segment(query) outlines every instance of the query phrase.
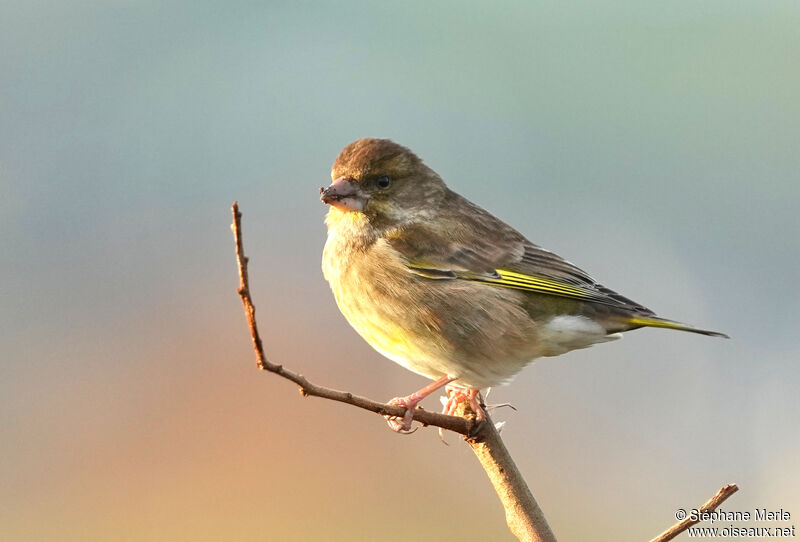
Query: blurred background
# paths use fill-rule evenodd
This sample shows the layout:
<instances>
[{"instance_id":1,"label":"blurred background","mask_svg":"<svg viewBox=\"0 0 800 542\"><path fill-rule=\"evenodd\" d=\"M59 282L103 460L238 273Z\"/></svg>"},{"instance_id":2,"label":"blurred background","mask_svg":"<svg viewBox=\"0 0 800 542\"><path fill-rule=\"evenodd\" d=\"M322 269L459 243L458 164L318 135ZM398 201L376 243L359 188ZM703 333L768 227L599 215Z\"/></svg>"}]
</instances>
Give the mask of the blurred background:
<instances>
[{"instance_id":1,"label":"blurred background","mask_svg":"<svg viewBox=\"0 0 800 542\"><path fill-rule=\"evenodd\" d=\"M239 298L229 213L234 199L241 205L253 294L269 357L320 383L382 400L409 393L427 382L374 353L340 316L320 270L325 211L316 190L329 182L330 165L342 147L359 136L389 137L413 149L454 188L543 245L580 265L605 284L664 315L731 334L729 341L659 330L633 331L622 341L535 362L509 386L494 390L489 402L514 404L493 414L507 423L503 436L560 540L647 540L674 522L675 509L696 507L729 481L742 486L725 510L783 509L800 519L798 310L800 167L800 7L791 2L507 2L308 3L304 2L4 1L0 7L0 539L18 541L510 540L501 507L471 451L452 434L446 447L431 428L408 436L394 435L377 415L301 395L287 381L257 371Z\"/></svg>"}]
</instances>

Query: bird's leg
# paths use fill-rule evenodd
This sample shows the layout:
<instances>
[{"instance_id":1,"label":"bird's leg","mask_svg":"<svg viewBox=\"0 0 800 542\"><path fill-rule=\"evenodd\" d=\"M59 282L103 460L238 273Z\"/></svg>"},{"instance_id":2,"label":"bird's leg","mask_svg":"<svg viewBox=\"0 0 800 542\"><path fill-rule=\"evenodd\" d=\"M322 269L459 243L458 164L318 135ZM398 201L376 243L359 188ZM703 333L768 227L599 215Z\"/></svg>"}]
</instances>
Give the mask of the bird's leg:
<instances>
[{"instance_id":1,"label":"bird's leg","mask_svg":"<svg viewBox=\"0 0 800 542\"><path fill-rule=\"evenodd\" d=\"M401 406L407 409L402 419L394 416L385 416L390 427L395 431L401 433L409 433L413 418L413 412L419 402L432 393L444 386L455 380L455 377L448 376L444 376L425 387L405 397L396 397L387 402L390 405Z\"/></svg>"}]
</instances>

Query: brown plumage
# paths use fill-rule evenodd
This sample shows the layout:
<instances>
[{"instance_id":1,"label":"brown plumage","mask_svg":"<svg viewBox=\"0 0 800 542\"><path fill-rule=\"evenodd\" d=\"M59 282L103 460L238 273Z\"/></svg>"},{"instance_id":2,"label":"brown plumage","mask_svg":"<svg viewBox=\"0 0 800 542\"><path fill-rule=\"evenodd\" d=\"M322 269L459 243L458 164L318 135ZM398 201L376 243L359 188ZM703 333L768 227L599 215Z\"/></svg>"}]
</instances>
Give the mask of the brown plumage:
<instances>
[{"instance_id":1,"label":"brown plumage","mask_svg":"<svg viewBox=\"0 0 800 542\"><path fill-rule=\"evenodd\" d=\"M332 185L322 191L322 201L331 205L327 218L328 237L323 256L323 270L342 313L356 330L379 352L417 373L469 389L479 389L507 382L527 363L536 357L557 355L617 338L617 332L648 326L664 327L712 335L722 335L656 317L652 311L595 282L587 273L553 253L531 243L522 234L453 191L410 150L389 140L364 138L349 144L339 155L332 168ZM405 399L397 401L411 408L417 403Z\"/></svg>"}]
</instances>

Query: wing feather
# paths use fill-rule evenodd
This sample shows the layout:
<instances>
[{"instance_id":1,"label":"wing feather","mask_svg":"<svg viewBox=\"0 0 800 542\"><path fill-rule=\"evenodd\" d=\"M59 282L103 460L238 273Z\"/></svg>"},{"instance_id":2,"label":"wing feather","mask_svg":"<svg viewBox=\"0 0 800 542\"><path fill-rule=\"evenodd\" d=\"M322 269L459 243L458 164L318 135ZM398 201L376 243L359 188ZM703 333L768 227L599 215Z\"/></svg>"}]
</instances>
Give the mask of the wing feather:
<instances>
[{"instance_id":1,"label":"wing feather","mask_svg":"<svg viewBox=\"0 0 800 542\"><path fill-rule=\"evenodd\" d=\"M652 311L598 283L586 272L554 253L530 242L521 234L486 211L451 191L440 209L440 216L435 228L429 223L417 223L405 226L387 235L387 241L406 261L409 271L432 279L467 280L536 293L563 297L615 307L627 313L651 315Z\"/></svg>"}]
</instances>

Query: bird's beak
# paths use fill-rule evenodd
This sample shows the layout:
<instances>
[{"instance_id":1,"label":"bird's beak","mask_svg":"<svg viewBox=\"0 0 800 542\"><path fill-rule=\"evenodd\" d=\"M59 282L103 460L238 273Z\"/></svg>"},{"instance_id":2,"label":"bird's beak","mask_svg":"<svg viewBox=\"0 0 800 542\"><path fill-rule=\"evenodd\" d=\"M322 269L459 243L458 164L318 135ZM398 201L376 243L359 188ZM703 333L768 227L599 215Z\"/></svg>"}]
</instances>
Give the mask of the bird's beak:
<instances>
[{"instance_id":1,"label":"bird's beak","mask_svg":"<svg viewBox=\"0 0 800 542\"><path fill-rule=\"evenodd\" d=\"M352 179L341 177L333 181L331 185L326 188L320 188L321 200L323 203L331 205L342 211L363 211L365 203L365 198L358 186Z\"/></svg>"}]
</instances>

